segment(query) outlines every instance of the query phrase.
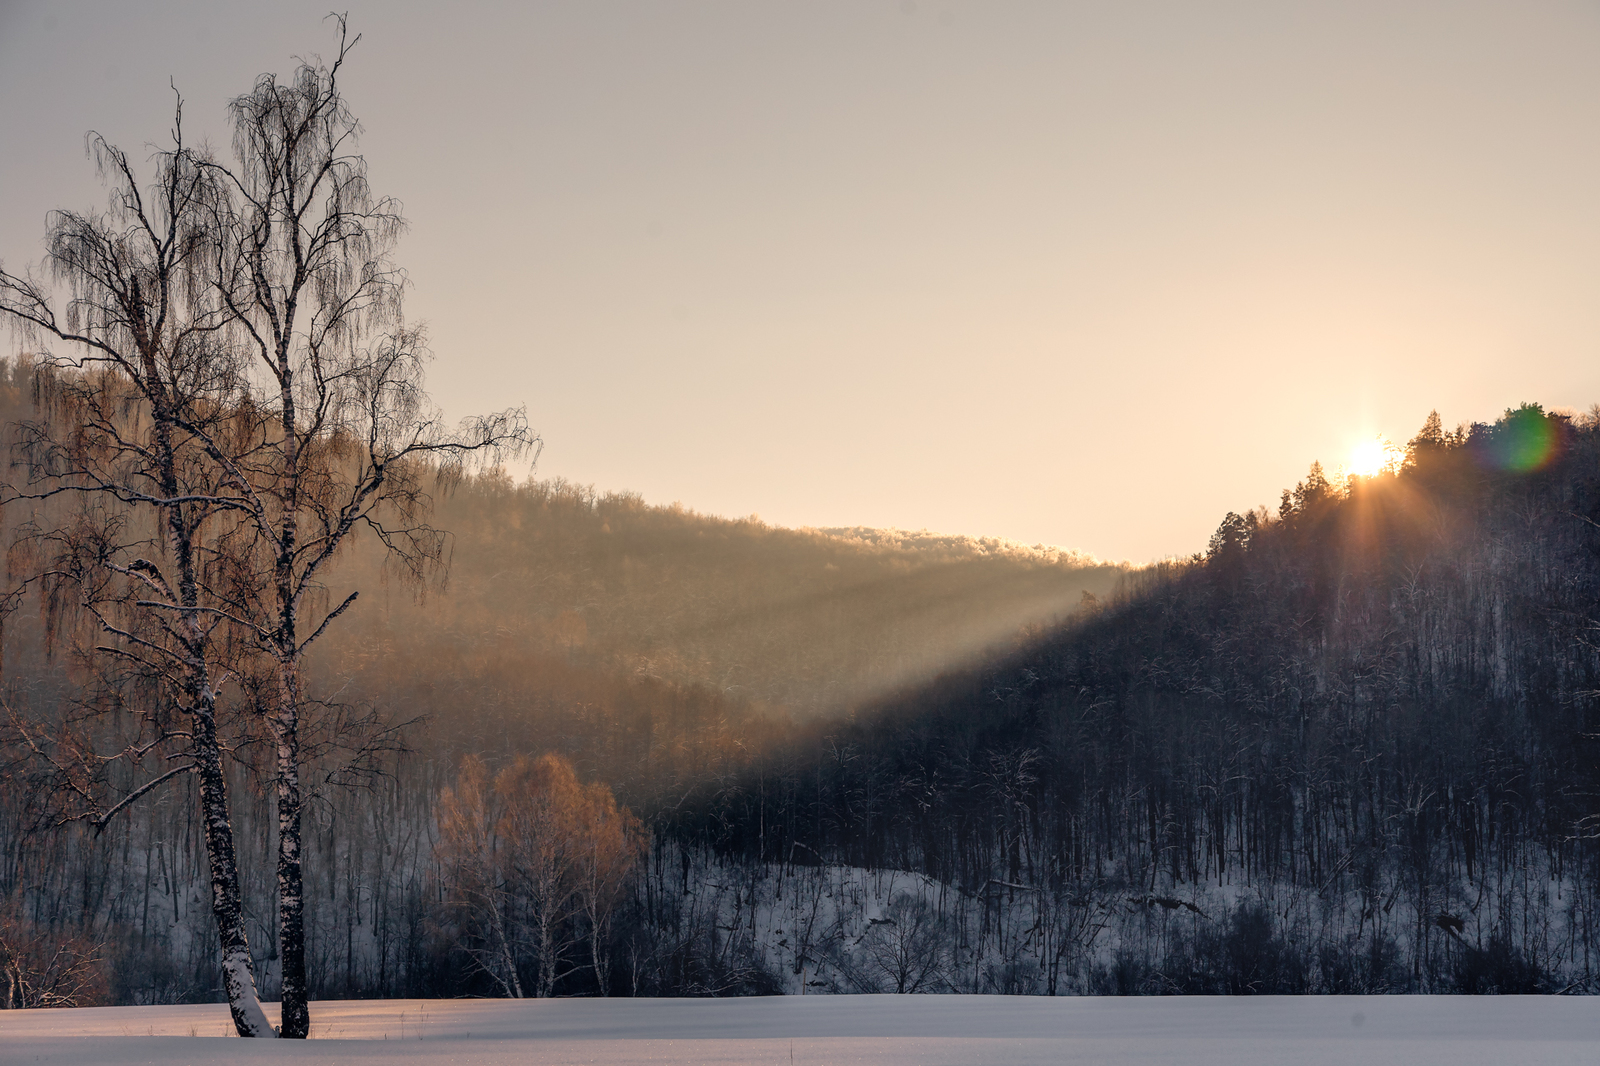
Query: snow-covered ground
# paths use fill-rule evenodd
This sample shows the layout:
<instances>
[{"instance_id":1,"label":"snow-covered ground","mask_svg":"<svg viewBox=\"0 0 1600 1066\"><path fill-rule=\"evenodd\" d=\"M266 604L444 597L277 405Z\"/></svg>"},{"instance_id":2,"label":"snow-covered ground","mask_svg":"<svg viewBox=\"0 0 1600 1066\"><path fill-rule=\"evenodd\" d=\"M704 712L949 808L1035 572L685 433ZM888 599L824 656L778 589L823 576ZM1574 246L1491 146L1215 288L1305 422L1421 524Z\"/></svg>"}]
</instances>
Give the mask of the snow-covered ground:
<instances>
[{"instance_id":1,"label":"snow-covered ground","mask_svg":"<svg viewBox=\"0 0 1600 1066\"><path fill-rule=\"evenodd\" d=\"M0 1065L40 1063L104 1066L230 1064L281 1061L361 1066L396 1063L472 1066L788 1063L875 1066L1090 1063L1135 1066L1159 1063L1330 1066L1349 1063L1466 1066L1511 1063L1592 1064L1600 1060L1600 997L1436 997L1074 998L849 995L713 1000L377 1001L318 1002L312 1005L313 1040L305 1042L224 1040L231 1027L222 1005L123 1007L44 1011L0 1011Z\"/></svg>"}]
</instances>

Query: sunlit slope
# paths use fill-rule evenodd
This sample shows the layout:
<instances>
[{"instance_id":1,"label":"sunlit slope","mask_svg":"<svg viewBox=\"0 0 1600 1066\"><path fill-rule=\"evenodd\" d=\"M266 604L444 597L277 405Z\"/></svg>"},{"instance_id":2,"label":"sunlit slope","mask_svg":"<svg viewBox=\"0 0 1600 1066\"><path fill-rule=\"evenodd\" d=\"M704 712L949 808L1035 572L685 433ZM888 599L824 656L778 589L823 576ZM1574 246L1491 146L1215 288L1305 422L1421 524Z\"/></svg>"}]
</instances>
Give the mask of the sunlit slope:
<instances>
[{"instance_id":1,"label":"sunlit slope","mask_svg":"<svg viewBox=\"0 0 1600 1066\"><path fill-rule=\"evenodd\" d=\"M517 485L489 476L440 495L435 523L454 534L449 585L418 604L410 590L381 580L370 547L340 577L368 590L345 631L332 637L326 660L334 671L357 675L377 658L421 671L431 661L446 669L467 669L466 659L558 658L569 668L704 686L737 701L779 706L801 714L841 709L899 686L924 681L1069 616L1088 594L1104 597L1124 570L1070 553L989 540L864 530L794 530L700 515L679 507L652 507L630 494L605 494L555 481Z\"/></svg>"}]
</instances>

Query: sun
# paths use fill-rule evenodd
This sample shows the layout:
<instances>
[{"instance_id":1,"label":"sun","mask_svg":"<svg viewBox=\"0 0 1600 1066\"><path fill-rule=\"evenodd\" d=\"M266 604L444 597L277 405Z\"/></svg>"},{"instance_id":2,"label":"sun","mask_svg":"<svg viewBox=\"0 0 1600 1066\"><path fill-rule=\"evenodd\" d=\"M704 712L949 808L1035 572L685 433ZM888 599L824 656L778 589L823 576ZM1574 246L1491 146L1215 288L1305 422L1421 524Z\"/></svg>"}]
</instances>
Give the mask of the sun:
<instances>
[{"instance_id":1,"label":"sun","mask_svg":"<svg viewBox=\"0 0 1600 1066\"><path fill-rule=\"evenodd\" d=\"M1389 468L1392 462L1391 447L1382 439L1372 438L1356 444L1349 453L1346 468L1350 474L1363 477L1374 477Z\"/></svg>"}]
</instances>

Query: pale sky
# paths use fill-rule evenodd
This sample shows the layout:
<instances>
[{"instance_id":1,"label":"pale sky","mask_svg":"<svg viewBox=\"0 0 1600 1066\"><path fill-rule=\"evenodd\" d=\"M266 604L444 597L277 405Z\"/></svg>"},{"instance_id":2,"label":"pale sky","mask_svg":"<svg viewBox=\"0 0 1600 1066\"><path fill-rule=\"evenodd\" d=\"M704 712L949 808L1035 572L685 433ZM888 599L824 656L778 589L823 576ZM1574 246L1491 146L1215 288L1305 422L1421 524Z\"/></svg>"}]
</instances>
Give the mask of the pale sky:
<instances>
[{"instance_id":1,"label":"pale sky","mask_svg":"<svg viewBox=\"0 0 1600 1066\"><path fill-rule=\"evenodd\" d=\"M402 3L351 4L351 26L363 36L344 77L376 191L399 197L413 226L396 255L414 281L407 315L431 324L434 395L452 417L522 403L547 444L537 472L784 525L891 525L1046 542L1134 562L1201 549L1224 512L1269 503L1317 458L1332 466L1372 433L1403 443L1436 406L1447 423L1488 419L1524 400L1583 409L1600 399L1600 12L1596 3L1341 2L728 2ZM326 2L0 2L0 259L13 270L38 257L47 210L103 203L82 139L92 127L126 148L163 140L171 121L170 77L187 98L186 128L227 148L224 105L263 71L290 72L290 56L334 49Z\"/></svg>"}]
</instances>

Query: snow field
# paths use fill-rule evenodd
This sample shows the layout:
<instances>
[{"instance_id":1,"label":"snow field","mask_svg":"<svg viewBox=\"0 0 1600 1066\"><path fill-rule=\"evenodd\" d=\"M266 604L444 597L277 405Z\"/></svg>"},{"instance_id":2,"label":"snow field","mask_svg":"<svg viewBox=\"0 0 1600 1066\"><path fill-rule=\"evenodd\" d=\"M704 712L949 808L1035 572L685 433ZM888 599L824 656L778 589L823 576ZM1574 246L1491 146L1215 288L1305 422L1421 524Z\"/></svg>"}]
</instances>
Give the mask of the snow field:
<instances>
[{"instance_id":1,"label":"snow field","mask_svg":"<svg viewBox=\"0 0 1600 1066\"><path fill-rule=\"evenodd\" d=\"M937 1066L1084 1063L1148 1066L1158 1063L1325 1066L1345 1063L1468 1066L1510 1063L1591 1064L1600 1061L1600 999L1589 997L1358 997L1146 998L848 995L711 1000L325 1001L312 1004L312 1040L305 1042L227 1040L228 1010L220 1004L0 1012L0 1064L45 1063L80 1066L127 1066L302 1062L362 1066L394 1062L468 1066L795 1063L810 1066Z\"/></svg>"}]
</instances>

